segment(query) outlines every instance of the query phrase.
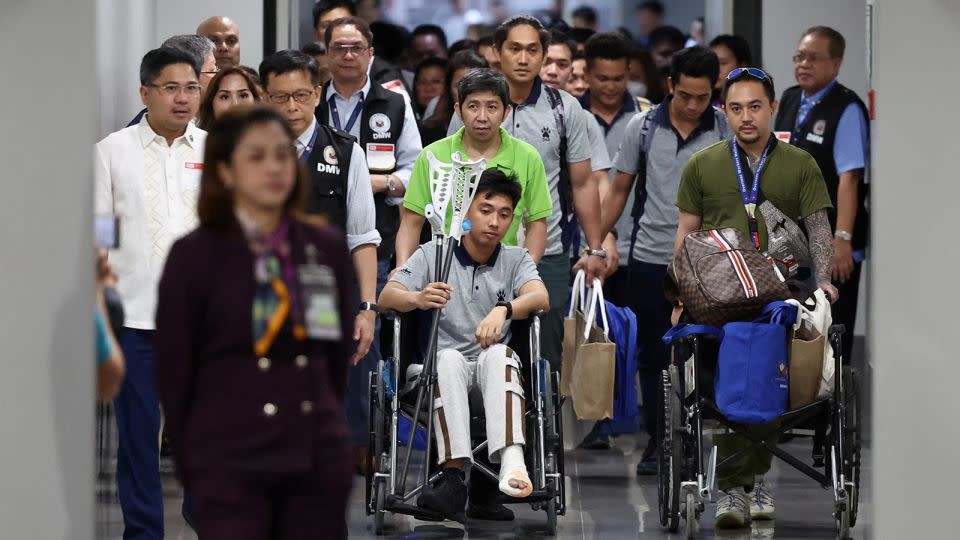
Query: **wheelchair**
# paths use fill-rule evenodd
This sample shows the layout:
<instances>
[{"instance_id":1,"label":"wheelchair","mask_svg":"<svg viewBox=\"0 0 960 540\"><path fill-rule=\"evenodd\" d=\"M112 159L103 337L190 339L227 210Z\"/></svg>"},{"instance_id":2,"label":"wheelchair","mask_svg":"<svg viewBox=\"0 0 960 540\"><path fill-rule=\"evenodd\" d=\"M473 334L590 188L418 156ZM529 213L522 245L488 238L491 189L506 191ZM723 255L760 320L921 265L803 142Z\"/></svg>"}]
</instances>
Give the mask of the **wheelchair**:
<instances>
[{"instance_id":1,"label":"wheelchair","mask_svg":"<svg viewBox=\"0 0 960 540\"><path fill-rule=\"evenodd\" d=\"M424 448L420 474L413 474L414 468L404 466L407 452L411 454L418 437L428 431L427 423L433 410L432 399L425 399L418 416L416 409L417 387L422 381L406 381L407 366L422 362L425 353L423 329L428 313L416 311L393 315L392 356L379 362L376 370L369 373L369 439L366 487L366 514L374 516L374 534L384 535L386 513L407 514L424 521L443 521L443 516L416 505L416 498L426 486L441 476L430 448L435 450L433 437L419 441ZM551 372L548 362L540 356L540 318L540 312L525 320L511 321L511 336L508 346L518 353L522 361L521 371L525 396L525 459L534 491L526 498L514 498L498 492L494 501L503 504L530 504L534 510L544 510L547 518L546 532L551 536L556 534L557 518L566 513L566 504L561 407L559 400L559 373ZM482 403L475 391L470 396L473 465L470 475L482 474L496 483L499 473L487 462ZM406 431L416 416L419 435L411 441ZM410 485L407 481L413 476L419 477Z\"/></svg>"},{"instance_id":2,"label":"wheelchair","mask_svg":"<svg viewBox=\"0 0 960 540\"><path fill-rule=\"evenodd\" d=\"M840 538L848 538L850 529L857 521L861 456L861 415L858 377L853 367L843 365L841 340L845 330L842 325L835 325L829 330L827 338L833 350L836 365L833 394L782 414L775 434L759 437L741 431L720 412L713 398L713 370L719 343L711 336L696 334L674 341L670 347L670 360L659 384L663 399L658 412L658 495L660 524L671 532L677 532L683 519L687 538L696 536L699 517L711 495L717 471L731 465L749 450L760 446L833 493L833 515ZM709 432L716 433L736 433L748 439L751 445L717 463L717 447L713 446L705 460L703 438ZM794 434L813 427L813 466L775 445L781 436ZM705 431L703 421L708 419L717 422L724 428Z\"/></svg>"}]
</instances>

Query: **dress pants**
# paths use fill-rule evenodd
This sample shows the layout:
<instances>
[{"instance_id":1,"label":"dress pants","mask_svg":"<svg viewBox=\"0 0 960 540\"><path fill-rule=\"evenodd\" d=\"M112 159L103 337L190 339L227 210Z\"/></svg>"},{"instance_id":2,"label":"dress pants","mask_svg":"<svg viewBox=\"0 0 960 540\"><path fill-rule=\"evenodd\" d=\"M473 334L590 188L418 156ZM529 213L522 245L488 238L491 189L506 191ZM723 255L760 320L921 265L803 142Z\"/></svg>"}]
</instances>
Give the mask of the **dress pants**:
<instances>
[{"instance_id":1,"label":"dress pants","mask_svg":"<svg viewBox=\"0 0 960 540\"><path fill-rule=\"evenodd\" d=\"M672 307L664 292L664 280L668 266L631 260L629 264L629 291L626 295L627 304L634 312L637 318L638 336L637 343L642 399L642 412L643 426L650 437L651 444L657 442L656 432L658 403L662 401L662 396L658 389L662 370L668 366L668 350L661 338L669 330Z\"/></svg>"},{"instance_id":2,"label":"dress pants","mask_svg":"<svg viewBox=\"0 0 960 540\"><path fill-rule=\"evenodd\" d=\"M843 337L843 357L844 365L849 365L852 361L852 354L855 331L855 325L857 312L862 264L859 262L854 264L854 270L846 283L833 282L839 292L839 300L832 307L832 324L844 324L846 332Z\"/></svg>"},{"instance_id":3,"label":"dress pants","mask_svg":"<svg viewBox=\"0 0 960 540\"><path fill-rule=\"evenodd\" d=\"M277 474L215 469L191 475L191 487L194 499L195 521L199 538L206 540L290 540L339 539L346 538L346 512L352 481L352 470L348 456L342 459L319 464L313 470L294 474Z\"/></svg>"},{"instance_id":4,"label":"dress pants","mask_svg":"<svg viewBox=\"0 0 960 540\"><path fill-rule=\"evenodd\" d=\"M373 340L368 354L359 361L357 365L349 367L347 392L345 398L345 408L350 429L352 443L354 447L366 447L368 443L368 408L369 400L368 375L371 370L375 370L381 357L380 342L381 321L379 315L376 319ZM376 293L378 298L387 282L387 278L390 270L390 260L380 260L377 264L377 286Z\"/></svg>"},{"instance_id":5,"label":"dress pants","mask_svg":"<svg viewBox=\"0 0 960 540\"><path fill-rule=\"evenodd\" d=\"M155 388L153 362L153 331L125 328L120 337L120 345L126 360L126 374L120 392L114 401L118 435L117 466L118 493L124 521L124 539L149 540L160 540L164 537L163 498L159 467L161 419L159 403Z\"/></svg>"},{"instance_id":6,"label":"dress pants","mask_svg":"<svg viewBox=\"0 0 960 540\"><path fill-rule=\"evenodd\" d=\"M541 356L547 359L552 371L559 371L562 360L563 327L564 309L569 298L571 260L566 254L544 255L538 266L538 272L549 294L550 310L541 318Z\"/></svg>"}]
</instances>

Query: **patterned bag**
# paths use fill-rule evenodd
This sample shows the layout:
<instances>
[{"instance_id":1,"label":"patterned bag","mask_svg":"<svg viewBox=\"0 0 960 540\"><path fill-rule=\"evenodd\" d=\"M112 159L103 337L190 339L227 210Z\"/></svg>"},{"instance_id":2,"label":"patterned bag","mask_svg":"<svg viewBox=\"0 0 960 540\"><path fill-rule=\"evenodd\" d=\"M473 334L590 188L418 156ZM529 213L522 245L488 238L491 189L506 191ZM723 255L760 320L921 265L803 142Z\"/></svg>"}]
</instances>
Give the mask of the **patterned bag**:
<instances>
[{"instance_id":1,"label":"patterned bag","mask_svg":"<svg viewBox=\"0 0 960 540\"><path fill-rule=\"evenodd\" d=\"M721 229L696 231L686 236L676 257L673 272L685 307L698 323L719 327L731 321L748 321L758 317L768 303L789 298L790 292L781 275L765 256L756 250L753 243L735 227Z\"/></svg>"}]
</instances>

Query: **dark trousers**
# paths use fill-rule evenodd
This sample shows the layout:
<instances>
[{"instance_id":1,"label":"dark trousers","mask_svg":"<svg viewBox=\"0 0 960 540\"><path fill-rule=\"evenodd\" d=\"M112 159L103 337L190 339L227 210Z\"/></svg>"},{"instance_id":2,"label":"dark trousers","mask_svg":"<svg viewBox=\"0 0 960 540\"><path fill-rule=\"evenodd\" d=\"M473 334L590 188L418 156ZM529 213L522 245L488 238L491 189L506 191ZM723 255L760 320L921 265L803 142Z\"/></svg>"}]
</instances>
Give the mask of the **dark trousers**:
<instances>
[{"instance_id":1,"label":"dark trousers","mask_svg":"<svg viewBox=\"0 0 960 540\"><path fill-rule=\"evenodd\" d=\"M645 431L649 434L651 443L657 442L656 428L658 404L663 401L658 386L662 370L668 366L668 350L661 338L669 330L672 307L664 293L664 280L668 266L631 260L629 264L629 292L625 295L629 307L633 310L637 318L638 336L638 362L643 405L642 414Z\"/></svg>"},{"instance_id":2,"label":"dark trousers","mask_svg":"<svg viewBox=\"0 0 960 540\"><path fill-rule=\"evenodd\" d=\"M855 263L853 272L846 283L834 282L839 294L839 300L832 307L832 324L844 324L846 331L843 337L843 358L845 366L852 362L852 354L860 283L862 263Z\"/></svg>"},{"instance_id":3,"label":"dark trousers","mask_svg":"<svg viewBox=\"0 0 960 540\"><path fill-rule=\"evenodd\" d=\"M300 474L263 474L222 470L208 470L190 477L195 504L195 521L199 538L206 540L288 540L341 539L347 536L345 516L352 482L352 469L344 458L343 462L325 464L322 469Z\"/></svg>"},{"instance_id":4,"label":"dark trousers","mask_svg":"<svg viewBox=\"0 0 960 540\"><path fill-rule=\"evenodd\" d=\"M120 337L120 345L126 360L126 375L119 393L114 402L118 434L117 471L118 493L124 521L124 539L160 540L164 537L163 498L159 467L160 441L160 407L155 388L153 364L153 331L139 330L125 328Z\"/></svg>"},{"instance_id":5,"label":"dark trousers","mask_svg":"<svg viewBox=\"0 0 960 540\"><path fill-rule=\"evenodd\" d=\"M629 278L629 266L625 264L618 267L617 271L605 280L603 290L605 295L605 299L620 307L630 307L629 297L631 293L631 286Z\"/></svg>"},{"instance_id":6,"label":"dark trousers","mask_svg":"<svg viewBox=\"0 0 960 540\"><path fill-rule=\"evenodd\" d=\"M370 371L375 370L381 357L380 344L380 335L381 325L379 315L376 319L373 340L368 354L355 365L350 367L348 375L348 386L344 404L350 429L352 442L354 447L366 447L368 443L368 401L369 397L368 378ZM390 264L388 260L380 260L377 264L377 298L385 286L390 269Z\"/></svg>"},{"instance_id":7,"label":"dark trousers","mask_svg":"<svg viewBox=\"0 0 960 540\"><path fill-rule=\"evenodd\" d=\"M550 309L541 320L541 356L547 359L552 370L556 371L560 370L562 359L562 352L564 308L569 298L571 260L567 255L562 254L543 256L538 267L538 271L548 292L550 305Z\"/></svg>"}]
</instances>

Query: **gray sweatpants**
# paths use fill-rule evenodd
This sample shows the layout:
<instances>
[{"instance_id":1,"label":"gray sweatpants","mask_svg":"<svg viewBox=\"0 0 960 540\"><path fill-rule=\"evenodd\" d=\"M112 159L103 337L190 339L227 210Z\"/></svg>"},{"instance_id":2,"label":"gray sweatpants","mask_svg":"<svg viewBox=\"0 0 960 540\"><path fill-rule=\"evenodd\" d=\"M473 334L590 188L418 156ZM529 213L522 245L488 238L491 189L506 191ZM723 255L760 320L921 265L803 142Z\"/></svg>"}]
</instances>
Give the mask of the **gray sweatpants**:
<instances>
[{"instance_id":1,"label":"gray sweatpants","mask_svg":"<svg viewBox=\"0 0 960 540\"><path fill-rule=\"evenodd\" d=\"M437 369L438 378L434 396L434 417L438 464L451 459L466 458L472 460L470 425L469 391L476 384L481 391L485 413L488 454L492 462L499 462L499 452L506 446L523 443L524 396L520 376L520 362L513 350L502 344L496 344L483 351L476 361L467 360L460 352L448 348L438 352Z\"/></svg>"}]
</instances>

